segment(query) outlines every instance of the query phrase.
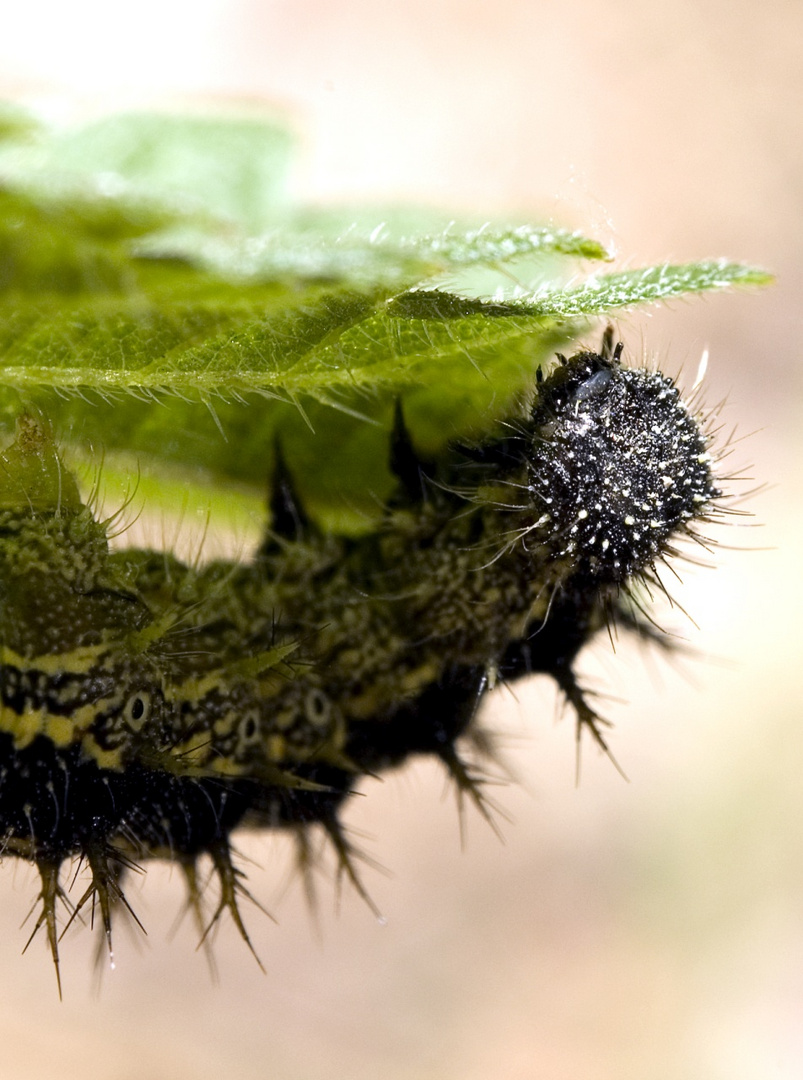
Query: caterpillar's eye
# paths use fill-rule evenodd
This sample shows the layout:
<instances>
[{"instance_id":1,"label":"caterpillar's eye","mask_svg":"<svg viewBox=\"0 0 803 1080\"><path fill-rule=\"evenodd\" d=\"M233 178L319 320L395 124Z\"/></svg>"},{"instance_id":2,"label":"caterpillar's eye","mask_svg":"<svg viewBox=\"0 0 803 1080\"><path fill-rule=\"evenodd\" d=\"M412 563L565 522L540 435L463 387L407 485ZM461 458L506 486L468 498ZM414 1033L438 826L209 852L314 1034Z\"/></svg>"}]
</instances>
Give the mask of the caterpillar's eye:
<instances>
[{"instance_id":1,"label":"caterpillar's eye","mask_svg":"<svg viewBox=\"0 0 803 1080\"><path fill-rule=\"evenodd\" d=\"M126 723L130 728L136 731L140 730L150 717L152 709L152 702L151 695L145 691L138 691L127 699L123 712L123 716Z\"/></svg>"}]
</instances>

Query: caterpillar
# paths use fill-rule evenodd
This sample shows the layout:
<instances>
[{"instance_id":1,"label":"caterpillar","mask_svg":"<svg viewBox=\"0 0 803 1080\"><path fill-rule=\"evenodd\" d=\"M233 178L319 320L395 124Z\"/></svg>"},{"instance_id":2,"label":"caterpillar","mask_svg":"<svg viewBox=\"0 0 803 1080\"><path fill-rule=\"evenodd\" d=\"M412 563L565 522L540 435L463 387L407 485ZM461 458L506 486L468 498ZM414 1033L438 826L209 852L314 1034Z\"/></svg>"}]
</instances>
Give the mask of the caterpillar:
<instances>
[{"instance_id":1,"label":"caterpillar","mask_svg":"<svg viewBox=\"0 0 803 1080\"><path fill-rule=\"evenodd\" d=\"M33 938L43 928L59 981L59 912L64 905L68 923L97 906L110 950L114 907L125 906L124 872L150 858L170 858L184 869L192 907L201 912L196 861L210 855L220 887L219 901L207 929L227 911L251 948L237 902L248 892L231 850L231 833L241 827L294 830L303 859L312 825L325 830L343 870L362 892L340 810L363 777L395 768L415 754L438 757L461 792L485 810L481 764L489 750L477 708L491 685L541 671L552 676L576 713L578 741L584 729L607 751L602 723L574 676L577 653L601 628L613 624L659 637L644 611L644 592L660 585L659 566L721 511L708 430L672 381L658 371L626 366L609 329L599 351L581 350L538 376L530 405L478 443L453 447L436 462L418 455L398 404L388 452L397 486L373 532L358 538L327 534L310 519L296 493L291 465L277 453L264 538L250 560L188 565L166 551L109 548L113 518L100 519L64 463L46 420L21 416L14 441L0 455L0 835L3 851L36 864L41 881ZM90 884L74 903L62 881L63 865L77 856L89 868Z\"/></svg>"}]
</instances>

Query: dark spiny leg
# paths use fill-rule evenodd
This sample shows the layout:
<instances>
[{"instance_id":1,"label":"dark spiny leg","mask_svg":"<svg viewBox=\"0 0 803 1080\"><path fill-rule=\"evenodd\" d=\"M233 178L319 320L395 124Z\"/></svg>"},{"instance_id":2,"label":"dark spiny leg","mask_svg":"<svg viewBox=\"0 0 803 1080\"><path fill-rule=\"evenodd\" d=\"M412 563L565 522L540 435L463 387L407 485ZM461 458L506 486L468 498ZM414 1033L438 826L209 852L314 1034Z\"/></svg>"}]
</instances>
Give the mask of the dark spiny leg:
<instances>
[{"instance_id":1,"label":"dark spiny leg","mask_svg":"<svg viewBox=\"0 0 803 1080\"><path fill-rule=\"evenodd\" d=\"M435 755L444 764L457 792L462 832L464 821L462 810L466 796L474 803L486 819L496 828L492 812L498 812L483 790L488 781L474 766L467 765L457 748L458 739L472 738L479 754L493 758L492 754L486 755L487 742L483 745L475 721L481 703L488 686L488 677L484 666L451 664L438 680L425 689L418 698L399 706L393 715L361 732L359 724L356 730L368 739L369 748L355 744L347 746L346 750L365 771L380 771L400 764L413 754Z\"/></svg>"},{"instance_id":2,"label":"dark spiny leg","mask_svg":"<svg viewBox=\"0 0 803 1080\"><path fill-rule=\"evenodd\" d=\"M588 599L584 581L574 585L568 585L554 597L545 621L539 621L529 627L527 637L509 644L500 665L500 675L509 682L529 673L545 673L555 680L577 717L578 777L580 744L583 728L587 728L597 744L610 759L620 774L624 775L600 729L609 723L588 704L586 693L579 685L574 674L575 660L581 649L606 625L608 609L604 600L598 597Z\"/></svg>"},{"instance_id":3,"label":"dark spiny leg","mask_svg":"<svg viewBox=\"0 0 803 1080\"><path fill-rule=\"evenodd\" d=\"M203 911L202 898L202 891L199 881L197 859L196 855L182 854L178 859L185 882L187 896L185 904L176 925L180 922L183 915L190 912L199 935L199 939L204 951L212 979L216 982L218 975L211 944L206 933L207 926Z\"/></svg>"},{"instance_id":4,"label":"dark spiny leg","mask_svg":"<svg viewBox=\"0 0 803 1080\"><path fill-rule=\"evenodd\" d=\"M37 866L41 879L41 887L38 899L41 901L41 910L30 936L23 950L23 954L43 924L46 928L48 942L56 974L59 997L62 1001L62 991L58 945L59 938L56 920L56 904L60 899L68 908L71 906L65 893L59 884L60 860L43 858L37 861Z\"/></svg>"},{"instance_id":5,"label":"dark spiny leg","mask_svg":"<svg viewBox=\"0 0 803 1080\"><path fill-rule=\"evenodd\" d=\"M490 798L485 789L492 780L491 775L483 775L476 766L471 765L458 754L454 746L450 745L442 750L439 755L455 788L457 796L461 843L465 845L465 799L469 799L498 836L503 838L497 819L501 817L509 820L501 807ZM495 759L487 741L477 738L474 742L484 755ZM497 784L505 781L497 779Z\"/></svg>"},{"instance_id":6,"label":"dark spiny leg","mask_svg":"<svg viewBox=\"0 0 803 1080\"><path fill-rule=\"evenodd\" d=\"M328 818L324 819L321 823L336 853L338 864L338 882L345 874L358 894L367 905L378 920L384 921L382 914L371 898L358 873L355 863L358 858L365 862L369 861L366 856L357 849L348 838L338 817L334 813Z\"/></svg>"},{"instance_id":7,"label":"dark spiny leg","mask_svg":"<svg viewBox=\"0 0 803 1080\"><path fill-rule=\"evenodd\" d=\"M113 964L112 931L112 917L115 907L122 905L142 932L146 934L145 928L127 901L121 886L123 872L127 869L139 870L139 867L122 853L111 847L99 847L91 846L87 851L85 856L92 876L92 881L81 897L61 935L62 938L74 920L85 906L91 902L90 927L94 922L95 905L99 905L110 962Z\"/></svg>"},{"instance_id":8,"label":"dark spiny leg","mask_svg":"<svg viewBox=\"0 0 803 1080\"><path fill-rule=\"evenodd\" d=\"M113 857L109 861L110 880L108 889L110 913L115 925L115 931L119 933L120 919L128 917L146 937L147 932L128 902L123 892L123 881L132 868L143 874L140 867L128 860L122 862ZM111 947L111 934L97 937L94 957L95 981L96 992L99 993L102 985L105 966L104 960L107 948L111 970L115 965ZM91 926L94 915L94 899L90 922Z\"/></svg>"},{"instance_id":9,"label":"dark spiny leg","mask_svg":"<svg viewBox=\"0 0 803 1080\"><path fill-rule=\"evenodd\" d=\"M199 882L197 859L196 855L182 855L179 859L179 865L185 881L187 896L185 906L185 911L190 912L200 934L204 933L206 922L203 914L202 897L202 892Z\"/></svg>"},{"instance_id":10,"label":"dark spiny leg","mask_svg":"<svg viewBox=\"0 0 803 1080\"><path fill-rule=\"evenodd\" d=\"M304 892L314 925L318 930L319 902L314 876L317 860L311 839L311 831L309 825L303 824L293 826L293 834L296 847L295 867L300 875Z\"/></svg>"},{"instance_id":11,"label":"dark spiny leg","mask_svg":"<svg viewBox=\"0 0 803 1080\"><path fill-rule=\"evenodd\" d=\"M336 874L338 897L343 876L347 877L358 894L379 921L384 921L381 913L373 901L356 868L357 859L381 870L381 866L370 859L349 840L339 819L333 809L328 815L319 817L317 823L322 826L325 836L335 851L337 862ZM296 850L295 867L302 879L302 884L314 925L318 929L319 902L314 873L320 863L321 852L313 844L311 824L299 824L293 827Z\"/></svg>"},{"instance_id":12,"label":"dark spiny leg","mask_svg":"<svg viewBox=\"0 0 803 1080\"><path fill-rule=\"evenodd\" d=\"M548 673L554 678L567 700L574 710L577 718L576 734L577 756L576 772L578 781L580 772L580 755L582 731L584 727L589 730L594 740L624 779L628 779L612 752L600 729L602 725L610 727L610 722L605 719L588 704L585 691L580 687L570 666L556 668Z\"/></svg>"},{"instance_id":13,"label":"dark spiny leg","mask_svg":"<svg viewBox=\"0 0 803 1080\"><path fill-rule=\"evenodd\" d=\"M218 877L221 892L218 905L202 937L199 947L206 941L211 931L217 924L224 911L228 910L239 933L254 957L261 970L266 971L252 944L239 911L238 896L245 897L270 918L273 918L259 903L242 883L245 873L234 866L231 855L231 850L228 840L224 838L213 843L208 849Z\"/></svg>"},{"instance_id":14,"label":"dark spiny leg","mask_svg":"<svg viewBox=\"0 0 803 1080\"><path fill-rule=\"evenodd\" d=\"M432 704L437 710L445 705L443 690L454 703L453 716L450 725L456 734L473 742L475 753L493 762L498 761L492 749L490 736L477 726L476 717L483 698L489 686L489 678L485 670L479 668L467 669L455 668L452 672ZM470 799L483 817L497 834L502 836L495 816L505 816L499 807L489 797L484 789L490 781L490 776L482 774L475 765L471 765L458 753L455 736L441 739L436 752L446 768L457 794L461 841L465 842L465 820L464 807L466 798Z\"/></svg>"}]
</instances>

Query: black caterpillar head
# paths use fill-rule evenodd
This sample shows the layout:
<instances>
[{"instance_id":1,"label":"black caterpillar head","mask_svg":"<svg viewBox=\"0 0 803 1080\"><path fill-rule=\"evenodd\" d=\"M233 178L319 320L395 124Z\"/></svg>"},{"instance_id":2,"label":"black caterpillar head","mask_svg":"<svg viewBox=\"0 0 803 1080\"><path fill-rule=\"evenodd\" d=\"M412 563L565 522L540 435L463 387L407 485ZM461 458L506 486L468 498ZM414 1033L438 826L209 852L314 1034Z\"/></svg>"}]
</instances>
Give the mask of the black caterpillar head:
<instances>
[{"instance_id":1,"label":"black caterpillar head","mask_svg":"<svg viewBox=\"0 0 803 1080\"><path fill-rule=\"evenodd\" d=\"M532 415L532 448L529 457L529 486L538 503L549 514L553 528L551 546L555 558L569 560L582 574L605 584L618 584L649 569L668 548L670 537L704 514L708 505L720 495L713 477L706 433L684 403L673 380L653 370L624 368L620 365L621 343L612 354L581 352L566 360L541 384Z\"/></svg>"}]
</instances>

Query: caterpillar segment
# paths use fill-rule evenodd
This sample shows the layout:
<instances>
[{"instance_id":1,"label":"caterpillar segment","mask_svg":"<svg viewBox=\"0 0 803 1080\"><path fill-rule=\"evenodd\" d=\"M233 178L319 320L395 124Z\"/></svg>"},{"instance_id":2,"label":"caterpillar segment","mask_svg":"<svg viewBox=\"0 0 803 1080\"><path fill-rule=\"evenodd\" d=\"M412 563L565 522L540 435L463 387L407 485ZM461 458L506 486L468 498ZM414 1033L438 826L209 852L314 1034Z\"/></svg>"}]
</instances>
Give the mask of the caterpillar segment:
<instances>
[{"instance_id":1,"label":"caterpillar segment","mask_svg":"<svg viewBox=\"0 0 803 1080\"><path fill-rule=\"evenodd\" d=\"M169 858L181 865L204 941L227 912L253 952L238 905L249 895L231 854L231 835L237 827L291 829L299 838L300 866L309 879L311 827L323 830L345 875L367 899L339 813L359 783L423 754L442 760L458 791L491 817L482 763L492 757L491 743L478 720L480 704L491 685L540 671L552 675L576 714L578 739L585 728L609 752L601 721L574 677L576 656L644 584L655 584L658 564L719 511L708 434L669 379L657 372L622 366L622 349L606 334L602 349L559 358L552 372L536 383L532 406L474 445L453 448L436 461L420 461L398 405L388 457L399 484L374 532L357 539L322 533L308 517L295 488L291 465L277 452L265 539L250 561L187 566L168 552L108 548L110 522L97 519L62 460L44 421L22 416L14 442L0 455L0 830L5 851L36 863L42 882L32 937L43 929L59 978L57 909L66 908L68 925L96 907L110 949L114 906L125 905L121 874L152 857ZM88 866L92 883L70 909L59 868L76 857ZM209 921L203 919L197 860L209 855L219 884L219 901ZM638 616L620 619L625 630L641 626Z\"/></svg>"}]
</instances>

